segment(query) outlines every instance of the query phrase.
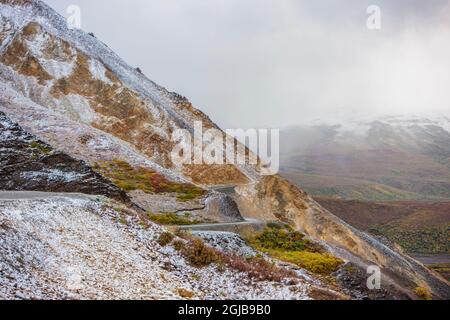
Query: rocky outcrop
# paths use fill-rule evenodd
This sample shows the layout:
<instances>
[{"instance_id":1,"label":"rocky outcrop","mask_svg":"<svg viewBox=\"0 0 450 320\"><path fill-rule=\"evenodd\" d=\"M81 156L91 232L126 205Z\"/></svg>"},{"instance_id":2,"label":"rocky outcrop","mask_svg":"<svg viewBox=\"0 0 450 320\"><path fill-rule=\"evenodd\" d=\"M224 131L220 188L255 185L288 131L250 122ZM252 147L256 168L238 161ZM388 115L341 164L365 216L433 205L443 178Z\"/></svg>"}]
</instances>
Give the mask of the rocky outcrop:
<instances>
[{"instance_id":1,"label":"rocky outcrop","mask_svg":"<svg viewBox=\"0 0 450 320\"><path fill-rule=\"evenodd\" d=\"M83 162L75 159L64 153L54 150L51 146L25 131L18 125L12 122L4 113L0 112L0 190L25 190L57 192L77 192L89 194L104 195L128 203L129 199L127 195L112 183L94 171Z\"/></svg>"},{"instance_id":2,"label":"rocky outcrop","mask_svg":"<svg viewBox=\"0 0 450 320\"><path fill-rule=\"evenodd\" d=\"M227 195L220 193L214 193L208 197L206 201L206 215L213 219L218 218L216 219L220 221L229 222L244 221L244 220L236 203L233 198Z\"/></svg>"},{"instance_id":3,"label":"rocky outcrop","mask_svg":"<svg viewBox=\"0 0 450 320\"><path fill-rule=\"evenodd\" d=\"M237 234L232 232L218 231L193 231L192 234L203 239L207 243L212 246L222 251L230 253L239 255L245 257L254 257L260 253L252 248Z\"/></svg>"}]
</instances>

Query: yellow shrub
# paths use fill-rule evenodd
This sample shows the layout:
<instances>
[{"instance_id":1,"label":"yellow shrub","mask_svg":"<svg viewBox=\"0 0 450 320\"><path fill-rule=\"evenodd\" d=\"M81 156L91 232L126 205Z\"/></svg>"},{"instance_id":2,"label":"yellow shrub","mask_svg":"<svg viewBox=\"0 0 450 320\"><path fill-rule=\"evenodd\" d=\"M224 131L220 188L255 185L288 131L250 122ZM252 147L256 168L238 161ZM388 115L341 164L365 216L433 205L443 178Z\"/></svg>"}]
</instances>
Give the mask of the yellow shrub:
<instances>
[{"instance_id":1,"label":"yellow shrub","mask_svg":"<svg viewBox=\"0 0 450 320\"><path fill-rule=\"evenodd\" d=\"M325 275L336 271L343 262L342 260L331 255L327 253L322 253L302 251L291 251L269 250L262 250L270 255L278 259L295 264L311 272Z\"/></svg>"},{"instance_id":2,"label":"yellow shrub","mask_svg":"<svg viewBox=\"0 0 450 320\"><path fill-rule=\"evenodd\" d=\"M427 288L419 286L415 288L415 292L417 296L424 300L432 300L432 296L430 292Z\"/></svg>"}]
</instances>

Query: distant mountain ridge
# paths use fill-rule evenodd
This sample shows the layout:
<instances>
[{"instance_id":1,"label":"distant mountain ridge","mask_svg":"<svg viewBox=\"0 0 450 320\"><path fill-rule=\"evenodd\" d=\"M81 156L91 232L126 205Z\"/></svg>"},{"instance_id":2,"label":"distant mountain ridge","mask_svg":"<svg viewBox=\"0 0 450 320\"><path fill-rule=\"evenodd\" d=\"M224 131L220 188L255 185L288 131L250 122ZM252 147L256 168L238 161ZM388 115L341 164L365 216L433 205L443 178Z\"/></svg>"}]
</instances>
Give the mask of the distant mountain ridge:
<instances>
[{"instance_id":1,"label":"distant mountain ridge","mask_svg":"<svg viewBox=\"0 0 450 320\"><path fill-rule=\"evenodd\" d=\"M434 117L388 116L376 118L343 122L325 122L317 121L301 126L288 128L281 134L284 144L281 159L283 175L295 182L313 195L322 196L331 196L347 199L374 200L446 199L450 198L450 124L449 117L443 115Z\"/></svg>"}]
</instances>

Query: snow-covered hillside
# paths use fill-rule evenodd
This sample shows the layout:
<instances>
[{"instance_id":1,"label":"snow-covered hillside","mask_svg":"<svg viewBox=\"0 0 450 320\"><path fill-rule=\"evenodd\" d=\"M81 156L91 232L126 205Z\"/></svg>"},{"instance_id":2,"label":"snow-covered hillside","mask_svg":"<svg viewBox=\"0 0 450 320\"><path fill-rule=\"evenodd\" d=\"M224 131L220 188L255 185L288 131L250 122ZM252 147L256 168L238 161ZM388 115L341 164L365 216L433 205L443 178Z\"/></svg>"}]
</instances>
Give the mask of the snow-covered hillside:
<instances>
[{"instance_id":1,"label":"snow-covered hillside","mask_svg":"<svg viewBox=\"0 0 450 320\"><path fill-rule=\"evenodd\" d=\"M245 274L230 270L218 270L216 264L202 269L191 267L171 246L161 247L156 241L164 229L152 224L143 229L137 216L121 214L121 205L102 197L90 197L79 195L59 195L54 197L5 200L0 200L0 299L181 299L182 289L192 292L195 299L308 299L308 285L305 281L294 285L253 281Z\"/></svg>"}]
</instances>

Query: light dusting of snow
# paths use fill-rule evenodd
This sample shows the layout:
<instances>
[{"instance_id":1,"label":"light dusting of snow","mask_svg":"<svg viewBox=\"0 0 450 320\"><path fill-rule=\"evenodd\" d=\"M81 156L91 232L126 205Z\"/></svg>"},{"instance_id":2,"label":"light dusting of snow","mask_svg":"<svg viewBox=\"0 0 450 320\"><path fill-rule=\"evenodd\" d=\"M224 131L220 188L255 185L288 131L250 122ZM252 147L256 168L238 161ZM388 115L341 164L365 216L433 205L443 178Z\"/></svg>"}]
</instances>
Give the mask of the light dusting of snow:
<instances>
[{"instance_id":1,"label":"light dusting of snow","mask_svg":"<svg viewBox=\"0 0 450 320\"><path fill-rule=\"evenodd\" d=\"M0 7L2 14L9 19L13 21L20 21L21 27L28 22L34 21L39 23L48 32L72 44L79 49L89 55L92 59L100 61L117 75L125 85L141 95L143 99L149 102L150 111L157 118L161 112L166 112L179 123L184 124L188 127L187 121L176 112L170 100L166 94L167 92L133 68L129 66L105 45L95 38L80 30L74 29L69 29L65 19L42 2L36 1L32 7L24 7L4 5ZM20 16L19 11L25 11L26 14ZM155 104L159 107L155 109Z\"/></svg>"},{"instance_id":2,"label":"light dusting of snow","mask_svg":"<svg viewBox=\"0 0 450 320\"><path fill-rule=\"evenodd\" d=\"M383 124L392 126L395 130L407 130L414 126L425 128L428 126L438 126L450 133L450 118L442 114L440 115L423 116L415 115L386 115L377 117L365 116L367 117L350 118L336 119L332 120L318 119L305 123L307 127L322 126L334 127L340 136L344 136L348 133L359 136L365 136L373 125L375 123Z\"/></svg>"},{"instance_id":3,"label":"light dusting of snow","mask_svg":"<svg viewBox=\"0 0 450 320\"><path fill-rule=\"evenodd\" d=\"M119 86L118 90L125 88L129 89L140 97L144 107L146 107L154 122L145 124L144 127L159 135L165 141L171 140L168 133L178 128L192 129L193 121L199 120L198 115L186 109L179 109L172 100L172 94L149 79L119 58L115 53L97 39L80 30L72 30L67 28L66 20L40 1L35 1L29 6L17 6L3 5L0 10L5 17L15 23L15 32L19 32L22 27L31 22L37 22L44 30L27 43L36 57L44 67L54 78L43 85L38 85L33 77L24 77L16 73L14 76L9 77L10 85L36 103L54 110L71 119L86 123L92 123L95 117L102 117L101 115L93 113L86 105L90 102L83 97L70 96L57 99L52 95L51 87L55 81L71 72L77 50L87 55L88 59L89 70L94 78L110 84L110 80L105 73L106 69L110 70L120 81L123 86ZM42 53L43 48L56 47L61 49L63 40L69 43L71 52L68 57L57 52L55 60L45 60ZM181 166L161 173L173 176L183 177L183 172ZM153 163L160 163L165 156L155 152L151 159ZM240 168L246 174L252 173L251 168ZM29 81L22 78L34 79L33 83ZM103 122L109 120L103 117ZM24 14L18 15L22 10Z\"/></svg>"},{"instance_id":4,"label":"light dusting of snow","mask_svg":"<svg viewBox=\"0 0 450 320\"><path fill-rule=\"evenodd\" d=\"M200 269L191 267L172 247L161 247L154 241L164 229L152 224L146 229L141 228L134 216L125 216L125 224L120 217L117 209L104 198L59 196L50 198L11 200L0 200L0 276L0 299L20 299L24 298L51 299L158 299L179 298L178 289L182 288L195 293L194 299L308 299L308 285L304 283L293 285L286 285L269 282L254 282L245 275L229 270L220 273L214 265Z\"/></svg>"},{"instance_id":5,"label":"light dusting of snow","mask_svg":"<svg viewBox=\"0 0 450 320\"><path fill-rule=\"evenodd\" d=\"M68 76L72 73L75 63L74 61L68 62L43 59L40 59L40 63L44 68L52 77L56 79L60 79Z\"/></svg>"},{"instance_id":6,"label":"light dusting of snow","mask_svg":"<svg viewBox=\"0 0 450 320\"><path fill-rule=\"evenodd\" d=\"M69 118L86 124L90 124L98 118L96 114L92 109L87 99L79 95L72 94L68 94L60 98L58 102L59 113L63 114Z\"/></svg>"},{"instance_id":7,"label":"light dusting of snow","mask_svg":"<svg viewBox=\"0 0 450 320\"><path fill-rule=\"evenodd\" d=\"M108 84L112 84L111 80L106 76L106 70L102 63L95 59L90 59L89 62L89 70L91 74L95 79L99 80Z\"/></svg>"},{"instance_id":8,"label":"light dusting of snow","mask_svg":"<svg viewBox=\"0 0 450 320\"><path fill-rule=\"evenodd\" d=\"M47 169L42 171L24 172L21 173L21 177L27 179L46 178L49 182L53 182L57 181L66 182L66 183L82 179L84 175L73 172L64 172L60 170L56 169Z\"/></svg>"},{"instance_id":9,"label":"light dusting of snow","mask_svg":"<svg viewBox=\"0 0 450 320\"><path fill-rule=\"evenodd\" d=\"M237 254L244 257L255 257L258 253L249 246L246 243L238 234L230 232L214 231L194 231L191 233L195 236L199 237L212 246L225 252L229 252Z\"/></svg>"},{"instance_id":10,"label":"light dusting of snow","mask_svg":"<svg viewBox=\"0 0 450 320\"><path fill-rule=\"evenodd\" d=\"M172 180L186 183L186 179L172 170L166 169L150 160L139 152L132 146L128 143L109 134L73 120L69 119L65 116L35 103L29 99L19 94L8 83L0 83L0 111L2 111L15 122L20 124L24 129L37 136L41 139L50 143L53 147L62 151L74 157L85 161L92 164L99 161L111 161L118 158L128 162L132 165L146 167L161 173ZM80 142L80 137L91 137L86 145Z\"/></svg>"},{"instance_id":11,"label":"light dusting of snow","mask_svg":"<svg viewBox=\"0 0 450 320\"><path fill-rule=\"evenodd\" d=\"M0 141L5 141L10 140L13 136L11 131L9 130L3 130L0 134Z\"/></svg>"}]
</instances>

